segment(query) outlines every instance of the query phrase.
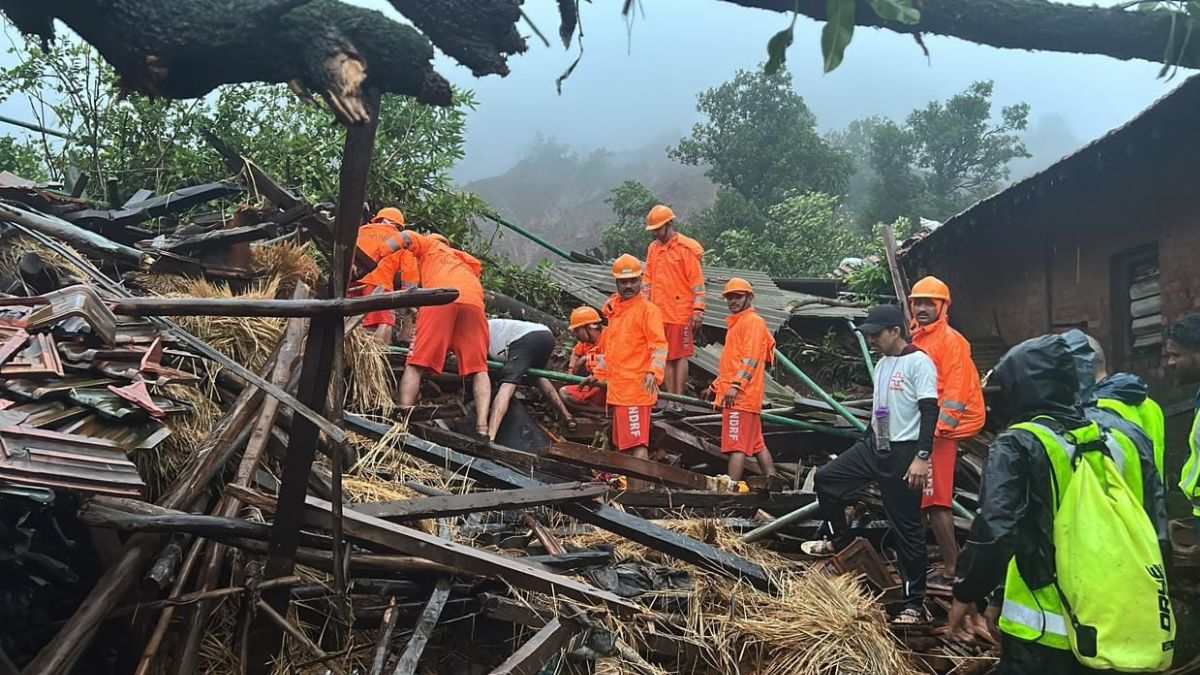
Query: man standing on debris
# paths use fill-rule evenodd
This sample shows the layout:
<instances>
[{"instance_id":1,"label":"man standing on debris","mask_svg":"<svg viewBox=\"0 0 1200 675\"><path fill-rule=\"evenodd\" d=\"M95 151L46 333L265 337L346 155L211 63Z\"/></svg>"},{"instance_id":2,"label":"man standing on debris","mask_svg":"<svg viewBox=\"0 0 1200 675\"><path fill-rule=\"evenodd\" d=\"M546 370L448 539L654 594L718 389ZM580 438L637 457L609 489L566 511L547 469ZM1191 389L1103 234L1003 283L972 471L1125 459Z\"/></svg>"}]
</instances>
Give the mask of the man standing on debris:
<instances>
[{"instance_id":1,"label":"man standing on debris","mask_svg":"<svg viewBox=\"0 0 1200 675\"><path fill-rule=\"evenodd\" d=\"M597 360L602 352L603 329L599 312L588 306L582 306L572 310L569 327L577 342L571 354L568 366L568 372L574 375L588 377L595 369ZM583 408L595 408L602 411L605 404L605 392L604 388L580 384L563 386L559 391L564 401ZM568 422L569 427L574 428L574 421L572 417Z\"/></svg>"},{"instance_id":2,"label":"man standing on debris","mask_svg":"<svg viewBox=\"0 0 1200 675\"><path fill-rule=\"evenodd\" d=\"M376 216L359 228L356 245L359 250L376 265L370 272L365 272L357 282L363 286L361 296L382 292L389 292L417 286L420 282L418 264L412 253L406 250L394 250L387 245L388 240L395 238L406 224L404 214L397 208L387 207L380 210ZM396 323L396 312L392 310L381 310L367 313L361 322L364 329L374 329L376 339L385 344L391 344Z\"/></svg>"},{"instance_id":3,"label":"man standing on debris","mask_svg":"<svg viewBox=\"0 0 1200 675\"><path fill-rule=\"evenodd\" d=\"M555 339L551 330L543 324L511 319L490 319L488 323L490 339L489 354L505 362L499 373L501 383L493 400L488 427L488 436L491 441L495 439L509 407L517 386L526 382L527 372L530 368L545 369L555 347ZM553 385L545 377L533 377L534 382L565 421L570 420L571 416Z\"/></svg>"},{"instance_id":4,"label":"man standing on debris","mask_svg":"<svg viewBox=\"0 0 1200 675\"><path fill-rule=\"evenodd\" d=\"M723 293L729 308L726 338L720 361L719 376L713 384L714 402L722 408L722 438L721 451L729 456L728 475L735 483L742 479L746 457L757 457L763 474L770 480L776 477L774 462L763 436L761 414L765 391L765 367L773 358L775 340L765 322L752 307L753 289L750 283L740 278L731 278L725 286Z\"/></svg>"},{"instance_id":5,"label":"man standing on debris","mask_svg":"<svg viewBox=\"0 0 1200 675\"><path fill-rule=\"evenodd\" d=\"M422 379L426 373L442 374L447 353L451 351L457 356L459 376L463 378L471 377L476 410L476 433L487 436L491 393L491 385L488 369L489 328L485 312L484 294L477 270L467 264L454 250L430 236L404 230L385 242L392 251L408 250L414 255L419 265L422 286L426 288L452 288L458 291L458 297L453 304L421 307L418 312L413 343L400 384L401 406L410 407L416 404Z\"/></svg>"},{"instance_id":6,"label":"man standing on debris","mask_svg":"<svg viewBox=\"0 0 1200 675\"><path fill-rule=\"evenodd\" d=\"M648 459L651 427L651 409L658 402L658 390L664 379L667 345L661 312L642 293L642 264L633 256L625 253L613 263L612 270L618 291L605 305L604 312L610 322L603 339L603 348L592 375L585 383L590 386L603 382L607 387L606 401L612 412L612 439L617 449L642 459ZM637 481L630 481L631 488Z\"/></svg>"},{"instance_id":7,"label":"man standing on debris","mask_svg":"<svg viewBox=\"0 0 1200 675\"><path fill-rule=\"evenodd\" d=\"M951 300L950 290L945 283L933 276L928 276L915 283L909 296L914 320L912 344L930 357L936 366L938 377L938 399L940 412L934 437L929 476L921 503L942 555L945 581L955 578L958 551L952 509L954 493L954 480L959 442L970 439L982 429L986 416L984 400L979 374L971 356L971 347L967 340L948 323Z\"/></svg>"},{"instance_id":8,"label":"man standing on debris","mask_svg":"<svg viewBox=\"0 0 1200 675\"><path fill-rule=\"evenodd\" d=\"M917 624L929 620L924 605L928 557L921 517L921 500L928 476L938 411L937 371L931 358L906 341L904 313L894 304L872 307L858 330L867 335L874 347L884 355L876 365L873 401L873 422L865 437L816 472L815 485L822 519L829 523L832 539L805 542L801 548L807 555L831 556L847 544L845 502L872 482L878 485L888 520L896 536L896 549L904 582L904 608L894 620L902 624Z\"/></svg>"},{"instance_id":9,"label":"man standing on debris","mask_svg":"<svg viewBox=\"0 0 1200 675\"><path fill-rule=\"evenodd\" d=\"M651 302L661 310L668 346L665 387L669 393L683 394L687 385L688 359L695 354L694 339L702 324L705 307L705 280L701 265L704 249L697 241L676 231L674 211L665 205L655 205L646 217L646 230L654 232L654 240L649 244L646 260L646 280L644 290Z\"/></svg>"},{"instance_id":10,"label":"man standing on debris","mask_svg":"<svg viewBox=\"0 0 1200 675\"><path fill-rule=\"evenodd\" d=\"M1191 313L1182 318L1169 328L1166 345L1166 355L1167 365L1181 383L1200 382L1200 313ZM1188 438L1189 451L1187 460L1184 465L1179 486L1192 505L1197 537L1200 538L1200 392L1198 392L1195 415Z\"/></svg>"},{"instance_id":11,"label":"man standing on debris","mask_svg":"<svg viewBox=\"0 0 1200 675\"><path fill-rule=\"evenodd\" d=\"M1076 516L1079 508L1059 509L1065 493L1070 491L1081 466L1089 463L1083 449L1103 445L1105 457L1111 457L1151 524L1165 518L1165 491L1155 472L1151 453L1142 453L1118 430L1105 430L1087 419L1078 401L1078 350L1065 335L1046 335L1017 344L998 362L989 379L1000 389L991 399L991 416L1009 427L990 444L982 479L980 507L960 559L948 629L955 636L982 607L989 595L1003 583L1004 600L999 621L1003 652L998 672L1004 675L1095 673L1079 663L1070 643L1071 619L1061 597L1064 579L1077 580L1086 569L1095 579L1097 593L1087 609L1094 612L1098 604L1120 597L1122 584L1135 581L1133 577L1104 579L1105 569L1092 559L1067 559L1074 569L1065 569L1055 550L1072 542L1060 541L1055 519ZM1120 633L1120 610L1112 607L1110 626L1100 626L1100 649L1112 649L1105 636L1114 628ZM1113 539L1109 529L1088 524L1112 551L1121 551L1126 541ZM1145 650L1146 633L1131 633L1118 649ZM1080 644L1085 640L1084 628L1096 629L1095 624L1078 626ZM1149 644L1151 654L1161 652L1159 643ZM1108 517L1126 514L1107 511ZM1142 570L1137 564L1124 570ZM1160 624L1157 611L1152 624Z\"/></svg>"}]
</instances>

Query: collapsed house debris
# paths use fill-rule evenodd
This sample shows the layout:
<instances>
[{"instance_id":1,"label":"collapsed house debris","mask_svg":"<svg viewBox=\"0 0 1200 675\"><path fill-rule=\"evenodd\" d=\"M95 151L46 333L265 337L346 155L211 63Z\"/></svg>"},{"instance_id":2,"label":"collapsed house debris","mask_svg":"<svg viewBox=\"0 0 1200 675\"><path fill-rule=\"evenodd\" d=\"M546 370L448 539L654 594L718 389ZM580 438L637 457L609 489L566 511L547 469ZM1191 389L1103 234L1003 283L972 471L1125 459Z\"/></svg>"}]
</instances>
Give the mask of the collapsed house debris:
<instances>
[{"instance_id":1,"label":"collapsed house debris","mask_svg":"<svg viewBox=\"0 0 1200 675\"><path fill-rule=\"evenodd\" d=\"M767 388L766 437L786 485L767 484L756 461L747 461L750 491L741 491L726 478L712 404L692 396L663 396L684 406L654 419L652 445L665 455L651 462L607 450L603 416L580 416L574 429L556 429L537 398L517 399L495 443L470 434L468 394L453 375L430 382L426 404L398 416L392 395L407 350L384 348L357 328L355 317L367 311L451 302L455 292L432 289L345 299L345 227L360 215L309 205L231 149L217 143L241 178L103 209L64 192L8 178L0 191L0 289L0 619L19 628L0 636L0 673L8 660L32 674L67 673L88 662L100 672L495 673L580 672L629 673L697 672L822 673L985 672L995 661L986 649L951 642L930 625L891 627L887 619L899 588L878 496L870 492L857 504L851 526L859 541L833 558L816 561L798 554L798 541L815 533L813 472L859 436L870 414L861 388L837 397L827 392L837 373L812 373L781 354ZM870 359L847 323L864 311L850 299L806 294L814 285L714 267L706 271L711 294L733 275L753 279L770 330L795 335L800 348L867 374ZM577 261L553 265L550 275L572 302L601 304L613 282L599 265ZM965 444L956 482L960 537L977 505L987 435ZM714 296L688 391L699 394L716 373L724 330L723 304ZM949 609L950 588L932 584L926 606L940 620ZM648 490L626 491L613 475L649 482ZM513 298L500 298L503 313L534 311ZM314 251L323 250L333 269L323 281ZM565 383L579 380L557 371L530 371Z\"/></svg>"}]
</instances>

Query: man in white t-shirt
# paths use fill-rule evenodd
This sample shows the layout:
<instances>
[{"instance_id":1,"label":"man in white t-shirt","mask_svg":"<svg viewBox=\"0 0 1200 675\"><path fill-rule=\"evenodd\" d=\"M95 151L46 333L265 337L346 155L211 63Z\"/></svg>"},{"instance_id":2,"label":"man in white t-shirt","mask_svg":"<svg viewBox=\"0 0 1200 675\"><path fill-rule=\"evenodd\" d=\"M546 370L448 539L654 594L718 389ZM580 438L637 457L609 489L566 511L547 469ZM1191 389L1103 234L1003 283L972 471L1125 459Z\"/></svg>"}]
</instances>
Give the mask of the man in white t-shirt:
<instances>
[{"instance_id":1,"label":"man in white t-shirt","mask_svg":"<svg viewBox=\"0 0 1200 675\"><path fill-rule=\"evenodd\" d=\"M865 438L816 471L815 484L822 519L828 521L831 538L803 543L802 550L812 556L831 556L848 543L845 503L872 482L878 485L887 518L896 535L895 546L904 580L904 607L894 621L906 625L929 621L924 604L928 555L921 509L923 491L929 474L929 462L938 415L937 374L933 361L924 353L911 346L906 339L904 313L894 304L872 307L864 323L857 327L884 356L876 364L872 422Z\"/></svg>"},{"instance_id":2,"label":"man in white t-shirt","mask_svg":"<svg viewBox=\"0 0 1200 675\"><path fill-rule=\"evenodd\" d=\"M488 436L490 440L495 440L517 386L526 383L526 372L531 368L544 369L555 348L555 338L550 329L543 324L511 319L489 319L489 357L505 362L499 373L500 384L491 406L490 418L488 422ZM564 420L570 421L571 417L554 386L546 378L537 377L532 380L552 404Z\"/></svg>"}]
</instances>

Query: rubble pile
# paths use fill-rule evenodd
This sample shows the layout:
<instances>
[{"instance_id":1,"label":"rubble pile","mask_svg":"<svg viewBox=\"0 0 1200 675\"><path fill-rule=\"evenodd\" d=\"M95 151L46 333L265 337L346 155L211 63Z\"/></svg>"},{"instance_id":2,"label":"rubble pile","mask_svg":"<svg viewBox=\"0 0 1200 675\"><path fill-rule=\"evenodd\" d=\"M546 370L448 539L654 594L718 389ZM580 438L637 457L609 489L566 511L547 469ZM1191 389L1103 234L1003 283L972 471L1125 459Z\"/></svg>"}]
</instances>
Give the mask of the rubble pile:
<instances>
[{"instance_id":1,"label":"rubble pile","mask_svg":"<svg viewBox=\"0 0 1200 675\"><path fill-rule=\"evenodd\" d=\"M992 662L985 652L946 641L929 625L894 631L887 615L898 586L878 502L868 494L854 519L860 542L834 558L817 562L798 554L798 542L818 527L809 514L765 535L761 527L813 504L812 472L853 441L869 414L862 401L834 399L795 367L777 367L770 383L767 437L786 485L767 485L750 462L747 490L727 481L718 441L720 419L708 403L691 398L654 419L652 444L663 456L643 461L605 448L604 417L580 415L573 429L558 429L536 397L515 401L495 443L471 434L469 397L453 374L428 383L423 405L400 416L392 398L406 351L381 347L356 325L365 310L447 302L438 288L350 300L320 300L322 268L332 241L331 209L305 203L248 161L238 160L242 178L103 207L12 177L0 177L0 291L0 621L22 628L0 636L0 657L29 673L82 672L145 673L188 672L388 673L687 672L828 673L983 672ZM856 354L846 321L862 314L852 302L781 288L757 274L761 311L774 330L785 326L814 345L835 334ZM552 275L571 301L594 302L612 281L581 261L558 265ZM704 391L719 358L725 318L714 310L693 370L692 393ZM322 382L311 370L331 328L346 340L343 366ZM974 508L982 454L961 463L961 504ZM950 589L933 586L927 603L935 616L944 617ZM707 282L718 290L728 276L754 273L715 269ZM633 493L618 476L646 480L653 489ZM297 474L306 451L316 462Z\"/></svg>"}]
</instances>

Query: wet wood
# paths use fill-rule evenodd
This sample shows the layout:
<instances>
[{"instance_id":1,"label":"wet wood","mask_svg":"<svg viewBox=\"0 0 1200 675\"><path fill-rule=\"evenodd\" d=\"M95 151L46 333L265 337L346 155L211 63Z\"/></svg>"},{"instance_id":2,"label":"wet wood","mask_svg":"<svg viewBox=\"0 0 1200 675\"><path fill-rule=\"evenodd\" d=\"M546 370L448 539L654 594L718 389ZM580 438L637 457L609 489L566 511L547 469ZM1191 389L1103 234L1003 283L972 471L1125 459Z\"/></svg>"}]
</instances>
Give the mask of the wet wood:
<instances>
[{"instance_id":1,"label":"wet wood","mask_svg":"<svg viewBox=\"0 0 1200 675\"><path fill-rule=\"evenodd\" d=\"M714 570L736 579L742 579L761 589L770 589L770 579L762 567L743 558L683 535L658 526L642 518L596 503L564 503L551 507L565 514L686 562ZM487 486L507 489L541 487L545 484L490 461L470 456L410 435L404 439L404 451L435 465L477 480ZM373 438L381 438L391 428L354 415L347 415L348 428Z\"/></svg>"},{"instance_id":2,"label":"wet wood","mask_svg":"<svg viewBox=\"0 0 1200 675\"><path fill-rule=\"evenodd\" d=\"M382 634L378 641L372 664L370 675L382 675L390 649L390 644L399 614L397 607L397 600L395 596L390 596L389 605L384 614Z\"/></svg>"},{"instance_id":3,"label":"wet wood","mask_svg":"<svg viewBox=\"0 0 1200 675\"><path fill-rule=\"evenodd\" d=\"M255 604L259 614L267 618L320 659L329 659L330 655L325 652L315 644L298 628L292 624L269 604L262 599ZM345 671L331 660L325 661L325 666L336 675L345 675Z\"/></svg>"},{"instance_id":4,"label":"wet wood","mask_svg":"<svg viewBox=\"0 0 1200 675\"><path fill-rule=\"evenodd\" d=\"M394 670L392 675L414 675L425 647L434 631L450 594L451 582L450 578L441 578L437 583L432 593Z\"/></svg>"},{"instance_id":5,"label":"wet wood","mask_svg":"<svg viewBox=\"0 0 1200 675\"><path fill-rule=\"evenodd\" d=\"M423 306L448 304L457 300L458 292L453 289L414 289L352 298L289 300L218 299L198 298L128 298L112 302L113 313L129 316L215 316L238 317L304 317L333 316L342 317L364 314L374 311Z\"/></svg>"},{"instance_id":6,"label":"wet wood","mask_svg":"<svg viewBox=\"0 0 1200 675\"><path fill-rule=\"evenodd\" d=\"M579 630L578 624L568 621L564 621L554 618L547 623L524 644L498 667L491 671L491 675L537 675L552 656L566 646Z\"/></svg>"},{"instance_id":7,"label":"wet wood","mask_svg":"<svg viewBox=\"0 0 1200 675\"><path fill-rule=\"evenodd\" d=\"M617 452L607 451L567 442L557 442L545 451L545 456L575 465L612 472L656 482L697 490L704 490L709 488L709 480L707 476L651 460L639 458Z\"/></svg>"},{"instance_id":8,"label":"wet wood","mask_svg":"<svg viewBox=\"0 0 1200 675\"><path fill-rule=\"evenodd\" d=\"M600 483L589 484L575 482L530 489L504 490L391 502L379 502L352 506L355 511L387 520L404 521L436 517L441 518L477 512L511 510L564 502L589 500L605 496L609 487Z\"/></svg>"}]
</instances>

